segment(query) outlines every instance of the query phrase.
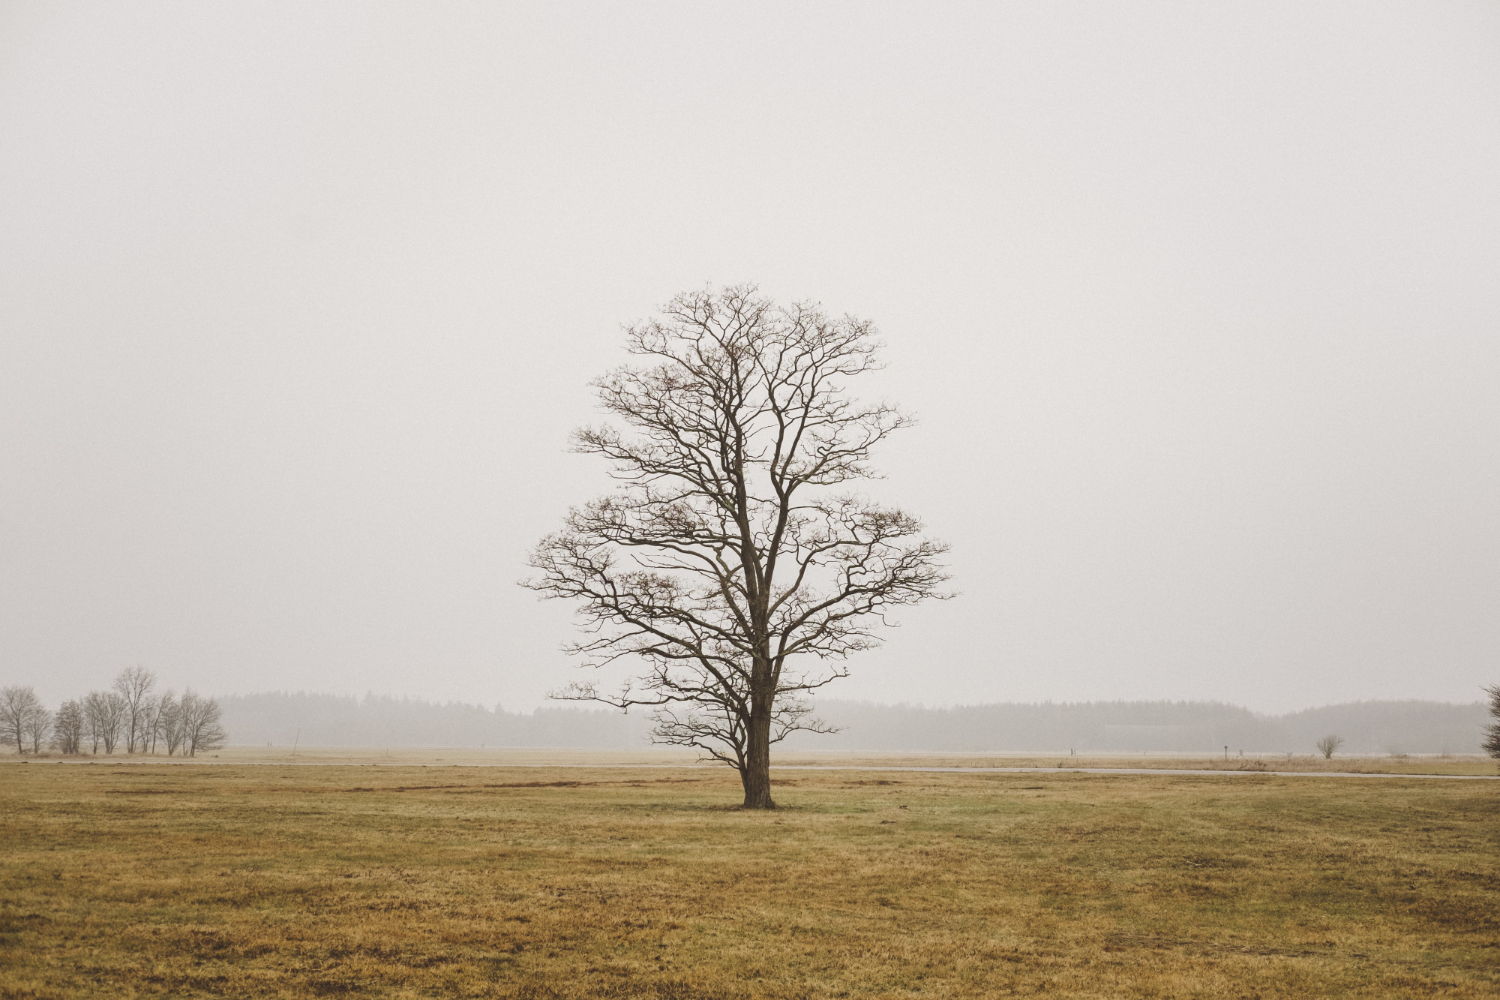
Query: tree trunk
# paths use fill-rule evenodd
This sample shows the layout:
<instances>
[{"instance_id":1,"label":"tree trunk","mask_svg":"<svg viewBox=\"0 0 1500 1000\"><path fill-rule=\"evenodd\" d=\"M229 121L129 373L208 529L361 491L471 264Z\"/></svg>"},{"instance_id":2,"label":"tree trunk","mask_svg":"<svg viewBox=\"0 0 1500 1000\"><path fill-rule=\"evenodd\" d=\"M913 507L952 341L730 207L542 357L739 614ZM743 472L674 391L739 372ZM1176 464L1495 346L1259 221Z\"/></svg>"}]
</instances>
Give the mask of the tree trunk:
<instances>
[{"instance_id":1,"label":"tree trunk","mask_svg":"<svg viewBox=\"0 0 1500 1000\"><path fill-rule=\"evenodd\" d=\"M741 772L744 795L743 809L775 809L775 804L771 795L769 767L771 712L768 703L763 709L758 704L754 707L748 728L745 764Z\"/></svg>"}]
</instances>

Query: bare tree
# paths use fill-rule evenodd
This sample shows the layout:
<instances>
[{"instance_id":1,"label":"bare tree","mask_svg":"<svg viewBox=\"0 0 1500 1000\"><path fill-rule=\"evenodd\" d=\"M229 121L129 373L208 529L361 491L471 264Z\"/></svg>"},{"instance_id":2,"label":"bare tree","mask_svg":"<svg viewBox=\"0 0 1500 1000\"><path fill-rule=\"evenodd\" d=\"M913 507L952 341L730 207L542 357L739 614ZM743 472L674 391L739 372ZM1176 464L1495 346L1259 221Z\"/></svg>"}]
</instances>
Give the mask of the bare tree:
<instances>
[{"instance_id":1,"label":"bare tree","mask_svg":"<svg viewBox=\"0 0 1500 1000\"><path fill-rule=\"evenodd\" d=\"M597 668L631 656L646 661L644 672L607 694L593 681L574 683L553 697L653 708L657 742L695 747L739 770L746 808L773 808L769 772L770 747L794 730L832 731L809 713L805 695L847 674L846 657L877 644L876 629L891 609L942 595L944 544L921 537L922 526L912 515L841 490L854 481L875 477L868 461L873 447L911 421L890 404L863 404L847 395L846 381L879 367L872 324L852 318L831 319L813 304L778 307L748 286L678 295L660 316L627 329L627 349L643 366L619 368L593 383L604 408L636 433L631 439L613 427L584 428L575 434L575 451L607 458L618 487L612 494L569 512L562 530L543 539L529 560L539 575L523 583L546 597L575 600L590 638L569 647Z\"/></svg>"},{"instance_id":2,"label":"bare tree","mask_svg":"<svg viewBox=\"0 0 1500 1000\"><path fill-rule=\"evenodd\" d=\"M42 719L50 720L50 715L42 705L31 686L15 686L0 689L0 737L7 743L15 746L18 754L25 754L26 742L34 736ZM33 739L33 753L39 751L39 741ZM41 739L45 739L44 731Z\"/></svg>"},{"instance_id":3,"label":"bare tree","mask_svg":"<svg viewBox=\"0 0 1500 1000\"><path fill-rule=\"evenodd\" d=\"M1326 759L1331 759L1334 754L1346 741L1340 736L1336 735L1329 735L1322 738L1316 742L1316 746Z\"/></svg>"},{"instance_id":4,"label":"bare tree","mask_svg":"<svg viewBox=\"0 0 1500 1000\"><path fill-rule=\"evenodd\" d=\"M142 711L141 750L155 755L158 742L161 735L161 725L163 710L166 703L172 700L172 695L170 691L147 698Z\"/></svg>"},{"instance_id":5,"label":"bare tree","mask_svg":"<svg viewBox=\"0 0 1500 1000\"><path fill-rule=\"evenodd\" d=\"M158 737L165 743L169 757L181 748L183 740L183 717L181 701L173 697L170 691L160 698L157 722Z\"/></svg>"},{"instance_id":6,"label":"bare tree","mask_svg":"<svg viewBox=\"0 0 1500 1000\"><path fill-rule=\"evenodd\" d=\"M35 755L41 753L43 745L47 743L52 729L53 715L38 701L28 713L25 722L25 730L27 738L31 745L31 753Z\"/></svg>"},{"instance_id":7,"label":"bare tree","mask_svg":"<svg viewBox=\"0 0 1500 1000\"><path fill-rule=\"evenodd\" d=\"M180 704L183 749L188 756L195 756L197 752L221 748L227 737L221 723L221 710L215 699L202 697L189 690L184 691Z\"/></svg>"},{"instance_id":8,"label":"bare tree","mask_svg":"<svg viewBox=\"0 0 1500 1000\"><path fill-rule=\"evenodd\" d=\"M97 754L101 743L105 742L105 731L108 719L107 696L102 692L94 691L86 695L82 703L85 721L85 730L91 745L92 753Z\"/></svg>"},{"instance_id":9,"label":"bare tree","mask_svg":"<svg viewBox=\"0 0 1500 1000\"><path fill-rule=\"evenodd\" d=\"M1490 697L1490 704L1489 713L1495 721L1485 727L1485 739L1481 747L1491 758L1500 758L1500 683L1484 689Z\"/></svg>"},{"instance_id":10,"label":"bare tree","mask_svg":"<svg viewBox=\"0 0 1500 1000\"><path fill-rule=\"evenodd\" d=\"M106 752L112 754L121 736L125 730L128 706L124 698L117 692L111 691L104 694L107 724L105 732L106 742Z\"/></svg>"},{"instance_id":11,"label":"bare tree","mask_svg":"<svg viewBox=\"0 0 1500 1000\"><path fill-rule=\"evenodd\" d=\"M86 722L93 747L93 752L97 755L101 742L107 754L112 754L124 724L126 713L126 700L117 692L95 692L88 693L83 704Z\"/></svg>"},{"instance_id":12,"label":"bare tree","mask_svg":"<svg viewBox=\"0 0 1500 1000\"><path fill-rule=\"evenodd\" d=\"M113 685L114 689L124 701L125 707L122 727L126 737L127 753L135 753L138 741L144 743L144 726L145 716L149 710L150 693L156 682L155 674L141 665L124 669L116 678Z\"/></svg>"},{"instance_id":13,"label":"bare tree","mask_svg":"<svg viewBox=\"0 0 1500 1000\"><path fill-rule=\"evenodd\" d=\"M63 754L79 754L86 729L84 713L79 701L71 700L62 704L55 714L52 730L52 742L54 749Z\"/></svg>"},{"instance_id":14,"label":"bare tree","mask_svg":"<svg viewBox=\"0 0 1500 1000\"><path fill-rule=\"evenodd\" d=\"M25 706L28 694L34 699L34 690L28 687L11 686L0 689L0 737L5 744L14 746L18 754L24 753L25 725Z\"/></svg>"},{"instance_id":15,"label":"bare tree","mask_svg":"<svg viewBox=\"0 0 1500 1000\"><path fill-rule=\"evenodd\" d=\"M84 714L85 734L91 745L91 752L97 754L103 738L104 713L103 704L104 695L100 692L91 692L84 697L81 706Z\"/></svg>"}]
</instances>

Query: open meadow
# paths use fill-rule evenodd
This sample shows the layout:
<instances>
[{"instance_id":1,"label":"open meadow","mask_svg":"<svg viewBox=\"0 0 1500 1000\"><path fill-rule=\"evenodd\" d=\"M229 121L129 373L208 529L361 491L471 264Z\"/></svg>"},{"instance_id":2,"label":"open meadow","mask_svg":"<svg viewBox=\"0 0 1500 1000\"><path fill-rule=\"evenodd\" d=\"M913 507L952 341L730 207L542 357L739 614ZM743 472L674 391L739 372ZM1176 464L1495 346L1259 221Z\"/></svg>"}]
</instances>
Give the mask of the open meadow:
<instances>
[{"instance_id":1,"label":"open meadow","mask_svg":"<svg viewBox=\"0 0 1500 1000\"><path fill-rule=\"evenodd\" d=\"M540 760L533 766L334 765L303 757L298 764L4 763L0 778L0 998L139 997L981 997L1041 993L1070 997L1494 997L1500 994L1500 782L1219 775L988 774L778 770L775 813L741 812L739 782L728 770L567 766Z\"/></svg>"},{"instance_id":2,"label":"open meadow","mask_svg":"<svg viewBox=\"0 0 1500 1000\"><path fill-rule=\"evenodd\" d=\"M1318 754L1225 756L1206 754L1068 754L981 752L800 751L780 749L774 761L782 769L1001 768L1088 768L1254 772L1339 773L1474 776L1497 777L1496 761L1478 754L1336 756L1329 761ZM41 754L28 759L69 764L188 765L241 764L431 766L698 768L716 770L720 765L702 763L697 751L653 746L630 750L540 748L412 747L393 748L321 746L307 747L232 745L193 757L139 754L105 756Z\"/></svg>"}]
</instances>

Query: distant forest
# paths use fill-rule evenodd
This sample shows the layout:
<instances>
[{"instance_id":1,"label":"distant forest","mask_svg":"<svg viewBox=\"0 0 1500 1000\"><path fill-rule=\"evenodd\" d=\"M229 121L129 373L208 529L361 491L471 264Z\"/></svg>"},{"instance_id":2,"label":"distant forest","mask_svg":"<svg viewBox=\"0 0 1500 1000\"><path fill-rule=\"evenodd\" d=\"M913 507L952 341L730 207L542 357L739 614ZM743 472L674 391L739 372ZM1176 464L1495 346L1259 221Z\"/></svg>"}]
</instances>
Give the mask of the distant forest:
<instances>
[{"instance_id":1,"label":"distant forest","mask_svg":"<svg viewBox=\"0 0 1500 1000\"><path fill-rule=\"evenodd\" d=\"M1165 752L1255 754L1313 754L1316 740L1334 733L1345 739L1341 754L1478 753L1488 715L1485 703L1456 704L1424 701L1376 701L1347 703L1274 716L1216 702L1119 702L996 704L939 709L825 699L817 705L819 715L842 729L829 737L799 734L781 745L794 750L1018 752ZM230 743L249 744L396 747L432 746L636 749L647 746L650 723L646 714L559 707L520 713L455 702L443 703L369 695L363 698L307 693L267 693L219 698Z\"/></svg>"}]
</instances>

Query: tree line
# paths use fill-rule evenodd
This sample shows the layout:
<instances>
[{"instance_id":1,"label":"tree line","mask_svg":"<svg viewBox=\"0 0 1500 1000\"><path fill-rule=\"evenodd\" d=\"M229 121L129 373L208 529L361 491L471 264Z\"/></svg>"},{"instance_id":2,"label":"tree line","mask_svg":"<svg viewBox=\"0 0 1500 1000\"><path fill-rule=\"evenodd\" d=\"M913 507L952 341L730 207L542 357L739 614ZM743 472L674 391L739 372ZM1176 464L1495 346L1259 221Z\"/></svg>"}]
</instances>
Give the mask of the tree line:
<instances>
[{"instance_id":1,"label":"tree line","mask_svg":"<svg viewBox=\"0 0 1500 1000\"><path fill-rule=\"evenodd\" d=\"M156 693L157 677L151 670L138 666L122 670L109 690L88 692L84 697L64 702L55 712L47 710L30 685L0 688L0 738L20 754L39 754L45 746L63 754L127 752L191 756L224 746L227 736L221 722L221 709L216 699L200 695L187 688L179 697L169 690Z\"/></svg>"}]
</instances>

